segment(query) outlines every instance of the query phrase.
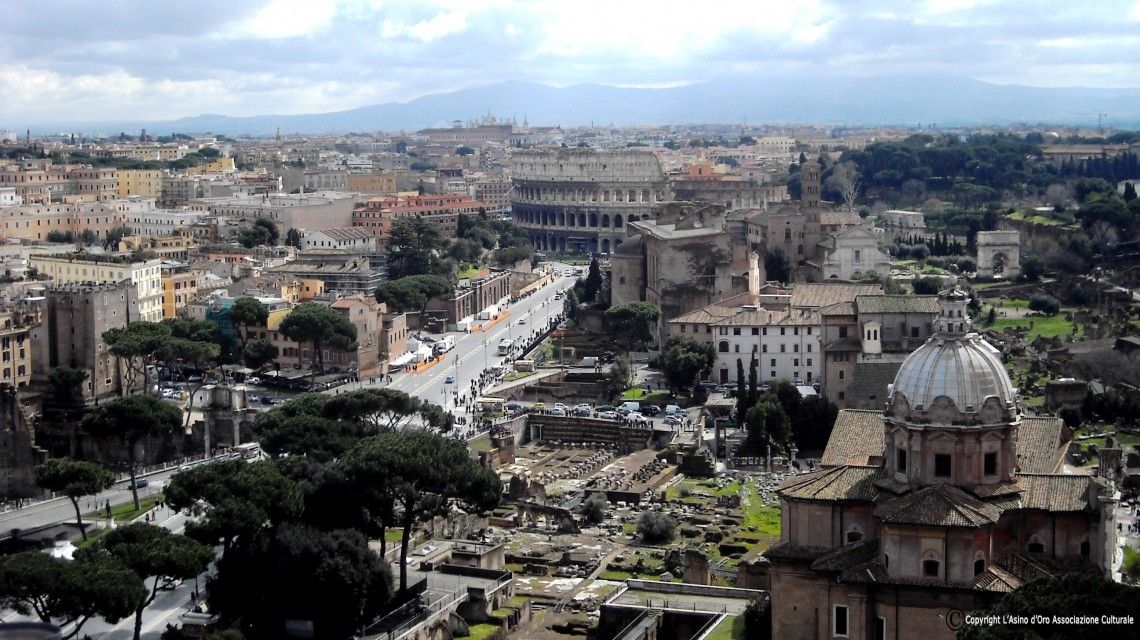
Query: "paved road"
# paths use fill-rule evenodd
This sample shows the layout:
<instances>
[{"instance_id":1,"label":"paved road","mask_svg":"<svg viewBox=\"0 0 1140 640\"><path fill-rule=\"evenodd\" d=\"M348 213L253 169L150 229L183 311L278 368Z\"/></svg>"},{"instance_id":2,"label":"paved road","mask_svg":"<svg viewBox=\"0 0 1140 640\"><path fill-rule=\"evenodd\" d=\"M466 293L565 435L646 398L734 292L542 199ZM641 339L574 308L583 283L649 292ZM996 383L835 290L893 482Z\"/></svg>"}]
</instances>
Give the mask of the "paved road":
<instances>
[{"instance_id":1,"label":"paved road","mask_svg":"<svg viewBox=\"0 0 1140 640\"><path fill-rule=\"evenodd\" d=\"M7 537L13 529L29 530L49 525L75 521L75 513L71 501L65 497L34 504L0 514L0 537ZM94 497L84 498L80 504L81 510L85 515L89 512L100 508L109 501L113 507L130 502L132 497L128 481L121 481ZM140 499L152 495L161 491L171 476L178 471L179 467L174 466L166 470L140 476L147 479L149 484L138 491Z\"/></svg>"}]
</instances>

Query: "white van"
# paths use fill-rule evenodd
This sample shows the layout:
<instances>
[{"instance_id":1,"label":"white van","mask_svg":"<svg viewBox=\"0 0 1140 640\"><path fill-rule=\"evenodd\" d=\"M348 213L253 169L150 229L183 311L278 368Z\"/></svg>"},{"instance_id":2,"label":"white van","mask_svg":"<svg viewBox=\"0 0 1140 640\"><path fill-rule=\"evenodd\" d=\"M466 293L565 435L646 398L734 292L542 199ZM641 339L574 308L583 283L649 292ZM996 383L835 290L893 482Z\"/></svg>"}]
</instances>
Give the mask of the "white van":
<instances>
[{"instance_id":1,"label":"white van","mask_svg":"<svg viewBox=\"0 0 1140 640\"><path fill-rule=\"evenodd\" d=\"M670 404L665 407L665 416L679 416L683 414L682 409L677 405Z\"/></svg>"},{"instance_id":2,"label":"white van","mask_svg":"<svg viewBox=\"0 0 1140 640\"><path fill-rule=\"evenodd\" d=\"M640 412L640 403L633 401L628 401L621 404L620 408L625 410L626 413Z\"/></svg>"}]
</instances>

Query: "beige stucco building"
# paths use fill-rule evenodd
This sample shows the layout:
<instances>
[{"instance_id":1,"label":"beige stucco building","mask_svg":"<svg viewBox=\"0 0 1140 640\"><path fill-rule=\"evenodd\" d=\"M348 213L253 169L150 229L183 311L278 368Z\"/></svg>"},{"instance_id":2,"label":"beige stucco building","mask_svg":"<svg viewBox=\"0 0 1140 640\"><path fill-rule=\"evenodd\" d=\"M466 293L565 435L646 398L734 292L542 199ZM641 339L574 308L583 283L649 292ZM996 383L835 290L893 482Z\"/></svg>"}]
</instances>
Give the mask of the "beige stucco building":
<instances>
[{"instance_id":1,"label":"beige stucco building","mask_svg":"<svg viewBox=\"0 0 1140 640\"><path fill-rule=\"evenodd\" d=\"M129 279L138 291L138 317L130 320L159 321L163 318L163 292L161 267L162 259L153 259L134 263L123 257L94 256L77 253L61 255L34 255L29 258L29 266L34 268L42 275L52 278L54 283L94 283L113 284Z\"/></svg>"}]
</instances>

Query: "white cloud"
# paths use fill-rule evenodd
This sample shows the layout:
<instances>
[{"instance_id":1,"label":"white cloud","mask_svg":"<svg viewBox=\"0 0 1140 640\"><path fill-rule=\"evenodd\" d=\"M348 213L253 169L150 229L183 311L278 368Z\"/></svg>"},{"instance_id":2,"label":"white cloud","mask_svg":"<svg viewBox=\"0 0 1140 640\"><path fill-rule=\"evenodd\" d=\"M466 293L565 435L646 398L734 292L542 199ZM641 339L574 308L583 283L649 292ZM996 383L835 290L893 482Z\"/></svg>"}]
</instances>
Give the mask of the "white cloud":
<instances>
[{"instance_id":1,"label":"white cloud","mask_svg":"<svg viewBox=\"0 0 1140 640\"><path fill-rule=\"evenodd\" d=\"M429 43L451 35L465 31L468 26L468 12L464 9L458 8L441 12L428 19L412 23L400 20L387 19L381 24L380 35L386 39L409 37L424 43Z\"/></svg>"},{"instance_id":2,"label":"white cloud","mask_svg":"<svg viewBox=\"0 0 1140 640\"><path fill-rule=\"evenodd\" d=\"M223 37L246 37L271 40L309 36L322 30L330 25L337 10L337 0L271 0L268 4L251 16L233 25L222 33Z\"/></svg>"}]
</instances>

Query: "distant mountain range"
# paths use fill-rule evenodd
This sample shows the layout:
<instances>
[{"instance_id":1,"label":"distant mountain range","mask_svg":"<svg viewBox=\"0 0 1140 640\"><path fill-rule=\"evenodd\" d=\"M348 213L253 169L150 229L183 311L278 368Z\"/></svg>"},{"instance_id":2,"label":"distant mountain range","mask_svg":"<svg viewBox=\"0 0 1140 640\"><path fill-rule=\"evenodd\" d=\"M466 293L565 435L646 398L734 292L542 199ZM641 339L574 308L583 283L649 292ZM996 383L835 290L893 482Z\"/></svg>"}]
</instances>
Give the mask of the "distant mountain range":
<instances>
[{"instance_id":1,"label":"distant mountain range","mask_svg":"<svg viewBox=\"0 0 1140 640\"><path fill-rule=\"evenodd\" d=\"M423 96L405 103L387 103L331 113L237 117L208 114L168 121L133 121L90 123L41 123L32 130L45 133L77 130L90 133L136 132L145 127L153 136L171 132L270 135L279 128L284 133L333 133L416 130L491 113L501 117L527 118L532 125L644 124L733 123L765 124L824 123L839 125L930 125L949 126L1016 123L1097 124L1098 114L1105 113L1104 124L1132 130L1140 126L1140 89L1046 88L993 84L954 76L884 76L867 78L787 76L753 76L656 89L583 84L559 88L531 82L510 81L479 88Z\"/></svg>"}]
</instances>

